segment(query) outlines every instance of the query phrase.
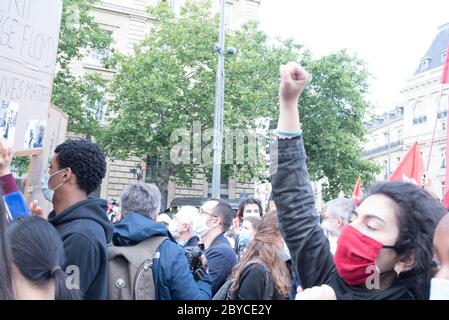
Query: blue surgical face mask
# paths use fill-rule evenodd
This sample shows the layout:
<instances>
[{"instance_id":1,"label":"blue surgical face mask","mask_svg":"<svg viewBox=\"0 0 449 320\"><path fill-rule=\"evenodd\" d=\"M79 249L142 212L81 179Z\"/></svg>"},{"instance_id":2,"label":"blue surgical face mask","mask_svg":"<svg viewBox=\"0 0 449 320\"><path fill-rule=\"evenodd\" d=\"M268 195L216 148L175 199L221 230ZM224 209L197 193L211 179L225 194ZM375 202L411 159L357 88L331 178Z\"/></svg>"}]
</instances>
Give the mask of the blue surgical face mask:
<instances>
[{"instance_id":1,"label":"blue surgical face mask","mask_svg":"<svg viewBox=\"0 0 449 320\"><path fill-rule=\"evenodd\" d=\"M250 241L251 239L251 232L247 230L243 229L239 234L239 245L242 247L246 247Z\"/></svg>"},{"instance_id":2,"label":"blue surgical face mask","mask_svg":"<svg viewBox=\"0 0 449 320\"><path fill-rule=\"evenodd\" d=\"M449 300L449 280L438 278L432 278L431 280L430 295L430 300Z\"/></svg>"}]
</instances>

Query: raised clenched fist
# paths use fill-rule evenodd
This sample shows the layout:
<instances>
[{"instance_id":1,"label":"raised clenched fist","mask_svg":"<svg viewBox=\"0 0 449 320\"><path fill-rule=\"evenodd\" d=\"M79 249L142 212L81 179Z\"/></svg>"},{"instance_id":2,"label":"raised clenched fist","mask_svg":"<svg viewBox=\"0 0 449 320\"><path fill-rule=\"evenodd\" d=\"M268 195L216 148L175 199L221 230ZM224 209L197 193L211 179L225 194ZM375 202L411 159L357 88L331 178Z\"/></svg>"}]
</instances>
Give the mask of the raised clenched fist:
<instances>
[{"instance_id":1,"label":"raised clenched fist","mask_svg":"<svg viewBox=\"0 0 449 320\"><path fill-rule=\"evenodd\" d=\"M295 62L289 62L288 64L280 66L280 74L281 82L279 92L280 99L287 103L297 101L297 100L307 85L310 79L310 75L305 69Z\"/></svg>"}]
</instances>

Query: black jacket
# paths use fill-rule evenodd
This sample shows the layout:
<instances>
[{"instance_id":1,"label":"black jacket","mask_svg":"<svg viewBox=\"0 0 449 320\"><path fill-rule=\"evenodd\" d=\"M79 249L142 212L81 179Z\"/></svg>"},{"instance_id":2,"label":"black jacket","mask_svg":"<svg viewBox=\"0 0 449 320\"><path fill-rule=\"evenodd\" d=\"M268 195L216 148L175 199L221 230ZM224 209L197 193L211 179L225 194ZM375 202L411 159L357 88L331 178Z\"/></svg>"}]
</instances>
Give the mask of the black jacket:
<instances>
[{"instance_id":1,"label":"black jacket","mask_svg":"<svg viewBox=\"0 0 449 320\"><path fill-rule=\"evenodd\" d=\"M79 271L79 284L84 299L107 299L108 256L107 245L112 239L113 227L106 214L107 208L107 201L99 199L88 199L79 202L57 215L54 211L50 213L48 221L55 226L63 240L66 258L66 264L65 268L69 275L76 275L73 271L70 266L76 266Z\"/></svg>"},{"instance_id":2,"label":"black jacket","mask_svg":"<svg viewBox=\"0 0 449 320\"><path fill-rule=\"evenodd\" d=\"M270 273L265 266L259 263L254 263L246 266L243 270L239 278L239 283L235 300L283 300L276 291Z\"/></svg>"},{"instance_id":3,"label":"black jacket","mask_svg":"<svg viewBox=\"0 0 449 320\"><path fill-rule=\"evenodd\" d=\"M391 287L382 291L376 291L354 286L347 285L338 275L335 268L329 243L319 222L319 216L316 211L315 206L314 193L311 187L306 164L306 155L302 137L288 140L279 140L272 153L271 164L273 197L277 207L279 220L283 236L292 256L292 261L301 282L303 288L309 288L326 284L333 288L338 299L415 299L410 289L410 282L405 279L396 280Z\"/></svg>"},{"instance_id":4,"label":"black jacket","mask_svg":"<svg viewBox=\"0 0 449 320\"><path fill-rule=\"evenodd\" d=\"M229 275L230 275L234 266L237 262L237 258L235 253L229 242L225 236L221 234L212 242L209 248L205 251L205 255L207 262L208 268L208 272L210 276L212 283L212 295L213 297L216 293L224 283Z\"/></svg>"}]
</instances>

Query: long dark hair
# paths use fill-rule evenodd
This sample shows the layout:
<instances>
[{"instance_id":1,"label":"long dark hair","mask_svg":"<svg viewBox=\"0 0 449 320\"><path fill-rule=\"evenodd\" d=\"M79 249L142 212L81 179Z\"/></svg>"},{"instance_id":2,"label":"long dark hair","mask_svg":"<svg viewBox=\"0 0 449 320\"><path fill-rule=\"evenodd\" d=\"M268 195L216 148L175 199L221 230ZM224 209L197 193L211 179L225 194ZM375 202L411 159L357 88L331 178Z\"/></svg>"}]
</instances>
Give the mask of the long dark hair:
<instances>
[{"instance_id":1,"label":"long dark hair","mask_svg":"<svg viewBox=\"0 0 449 320\"><path fill-rule=\"evenodd\" d=\"M12 261L10 248L6 232L7 213L2 193L0 189L0 300L9 300L13 299L12 287L11 276L11 263Z\"/></svg>"},{"instance_id":2,"label":"long dark hair","mask_svg":"<svg viewBox=\"0 0 449 320\"><path fill-rule=\"evenodd\" d=\"M289 271L280 254L279 255L280 249L275 245L276 238L282 236L279 225L278 217L276 212L273 211L263 216L257 228L253 239L249 244L241 260L233 269L232 273L233 283L230 289L231 296L235 299L239 290L239 284L240 276L247 266L249 262L255 258L262 260L270 273L273 284L276 291L280 296L288 297L291 287L291 279Z\"/></svg>"},{"instance_id":3,"label":"long dark hair","mask_svg":"<svg viewBox=\"0 0 449 320\"><path fill-rule=\"evenodd\" d=\"M411 285L411 289L416 299L428 299L430 290L430 282L432 275L433 241L435 229L439 221L447 211L442 204L430 195L427 191L422 188L410 183L396 182L389 182L387 183L380 183L373 186L365 198L377 194L381 194L389 198L395 202L397 206L395 212L398 218L399 224L399 236L395 245L395 249L398 255L414 255L415 260L415 264L412 270L405 272L400 275L400 279L406 279Z\"/></svg>"},{"instance_id":4,"label":"long dark hair","mask_svg":"<svg viewBox=\"0 0 449 320\"><path fill-rule=\"evenodd\" d=\"M14 264L24 277L39 287L48 284L49 281L54 280L55 288L55 300L71 300L80 298L79 291L67 288L66 283L67 276L62 269L65 263L65 259L63 243L56 229L47 221L39 217L29 217L22 217L11 222L7 229L10 242L12 255Z\"/></svg>"}]
</instances>

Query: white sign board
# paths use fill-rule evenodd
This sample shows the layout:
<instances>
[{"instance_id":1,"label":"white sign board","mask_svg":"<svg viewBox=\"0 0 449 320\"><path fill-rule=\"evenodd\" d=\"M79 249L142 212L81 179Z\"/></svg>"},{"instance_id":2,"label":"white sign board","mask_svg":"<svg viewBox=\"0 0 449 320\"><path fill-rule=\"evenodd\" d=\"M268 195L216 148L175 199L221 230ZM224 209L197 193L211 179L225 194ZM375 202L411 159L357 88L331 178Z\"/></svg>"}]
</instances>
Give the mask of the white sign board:
<instances>
[{"instance_id":1,"label":"white sign board","mask_svg":"<svg viewBox=\"0 0 449 320\"><path fill-rule=\"evenodd\" d=\"M48 111L47 126L47 133L44 141L42 154L33 156L30 164L25 191L25 195L28 201L38 200L39 205L43 208L45 212L50 212L52 209L52 204L43 197L42 191L43 183L42 179L45 174L48 173L49 168L49 164L54 155L54 151L57 146L66 140L67 127L68 121L68 116L58 108L51 105Z\"/></svg>"},{"instance_id":2,"label":"white sign board","mask_svg":"<svg viewBox=\"0 0 449 320\"><path fill-rule=\"evenodd\" d=\"M62 0L0 0L0 133L2 137L12 143L14 152L20 154L36 154L42 150L47 124L48 107L50 103L60 28L62 9Z\"/></svg>"}]
</instances>

